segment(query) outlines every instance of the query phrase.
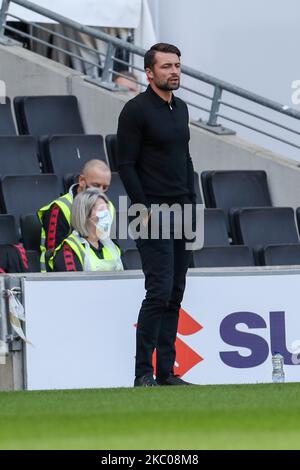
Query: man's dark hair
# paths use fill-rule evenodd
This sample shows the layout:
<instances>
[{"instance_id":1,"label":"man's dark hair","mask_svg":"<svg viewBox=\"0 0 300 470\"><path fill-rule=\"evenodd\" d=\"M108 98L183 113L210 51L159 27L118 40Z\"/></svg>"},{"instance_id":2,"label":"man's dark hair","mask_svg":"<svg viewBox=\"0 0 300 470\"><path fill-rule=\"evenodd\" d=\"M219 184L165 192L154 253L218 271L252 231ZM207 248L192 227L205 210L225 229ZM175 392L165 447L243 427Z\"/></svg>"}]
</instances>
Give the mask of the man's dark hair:
<instances>
[{"instance_id":1,"label":"man's dark hair","mask_svg":"<svg viewBox=\"0 0 300 470\"><path fill-rule=\"evenodd\" d=\"M164 43L158 43L154 45L146 52L146 53L144 57L144 69L148 68L152 69L156 61L155 58L156 52L171 53L176 54L179 58L181 57L181 53L179 49L175 46L170 44Z\"/></svg>"}]
</instances>

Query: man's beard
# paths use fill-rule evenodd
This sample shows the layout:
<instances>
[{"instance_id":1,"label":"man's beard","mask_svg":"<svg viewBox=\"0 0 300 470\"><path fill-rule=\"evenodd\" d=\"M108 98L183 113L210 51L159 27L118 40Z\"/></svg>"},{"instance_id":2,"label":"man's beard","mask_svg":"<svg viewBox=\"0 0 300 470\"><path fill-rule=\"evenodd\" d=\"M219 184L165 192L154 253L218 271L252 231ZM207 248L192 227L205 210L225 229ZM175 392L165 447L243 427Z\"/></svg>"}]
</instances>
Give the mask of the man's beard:
<instances>
[{"instance_id":1,"label":"man's beard","mask_svg":"<svg viewBox=\"0 0 300 470\"><path fill-rule=\"evenodd\" d=\"M180 79L178 79L178 81L176 83L171 81L171 80L164 82L154 81L154 82L157 87L158 88L163 91L171 91L179 89L180 85Z\"/></svg>"}]
</instances>

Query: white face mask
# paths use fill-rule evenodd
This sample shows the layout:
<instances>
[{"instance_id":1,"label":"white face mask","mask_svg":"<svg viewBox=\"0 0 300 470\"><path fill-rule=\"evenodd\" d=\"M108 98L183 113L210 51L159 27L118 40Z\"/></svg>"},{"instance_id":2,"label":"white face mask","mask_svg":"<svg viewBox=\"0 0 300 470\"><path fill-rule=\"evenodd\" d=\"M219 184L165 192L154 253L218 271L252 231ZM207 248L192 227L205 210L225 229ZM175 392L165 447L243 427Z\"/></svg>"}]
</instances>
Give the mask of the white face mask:
<instances>
[{"instance_id":1,"label":"white face mask","mask_svg":"<svg viewBox=\"0 0 300 470\"><path fill-rule=\"evenodd\" d=\"M108 238L110 235L111 228L112 222L112 218L110 213L108 209L106 209L96 213L97 218L98 216L98 221L96 224L96 229L97 235L100 240Z\"/></svg>"}]
</instances>

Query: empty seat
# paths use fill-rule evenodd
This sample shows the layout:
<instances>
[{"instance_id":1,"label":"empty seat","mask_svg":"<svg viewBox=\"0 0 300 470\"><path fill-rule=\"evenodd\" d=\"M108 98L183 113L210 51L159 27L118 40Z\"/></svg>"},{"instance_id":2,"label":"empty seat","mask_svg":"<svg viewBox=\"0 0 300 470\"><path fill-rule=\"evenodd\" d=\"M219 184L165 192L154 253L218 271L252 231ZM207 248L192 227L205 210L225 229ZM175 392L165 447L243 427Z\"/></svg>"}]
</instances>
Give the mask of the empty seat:
<instances>
[{"instance_id":1,"label":"empty seat","mask_svg":"<svg viewBox=\"0 0 300 470\"><path fill-rule=\"evenodd\" d=\"M15 125L13 119L10 100L7 96L4 103L0 103L0 135L3 136L16 136L16 132Z\"/></svg>"},{"instance_id":2,"label":"empty seat","mask_svg":"<svg viewBox=\"0 0 300 470\"><path fill-rule=\"evenodd\" d=\"M14 174L15 175L37 174L40 172L40 168L38 158L38 145L35 138L28 136L17 136L15 137L0 137L0 175L2 176Z\"/></svg>"},{"instance_id":3,"label":"empty seat","mask_svg":"<svg viewBox=\"0 0 300 470\"><path fill-rule=\"evenodd\" d=\"M122 256L123 265L126 270L135 269L142 269L142 265L140 255L138 250L136 249L129 249L125 251L125 252Z\"/></svg>"},{"instance_id":4,"label":"empty seat","mask_svg":"<svg viewBox=\"0 0 300 470\"><path fill-rule=\"evenodd\" d=\"M201 204L203 203L201 193L199 181L199 174L196 172L194 172L194 187L196 195L196 202L197 204Z\"/></svg>"},{"instance_id":5,"label":"empty seat","mask_svg":"<svg viewBox=\"0 0 300 470\"><path fill-rule=\"evenodd\" d=\"M20 134L27 134L38 137L44 135L69 134L83 134L84 130L79 110L77 98L71 95L65 96L59 94L54 96L34 96L16 97L14 101L15 111L18 126Z\"/></svg>"},{"instance_id":6,"label":"empty seat","mask_svg":"<svg viewBox=\"0 0 300 470\"><path fill-rule=\"evenodd\" d=\"M110 135L106 135L105 139L107 155L111 171L113 172L117 172L118 170L117 155L117 135L115 134L108 134Z\"/></svg>"},{"instance_id":7,"label":"empty seat","mask_svg":"<svg viewBox=\"0 0 300 470\"><path fill-rule=\"evenodd\" d=\"M226 217L224 211L220 209L204 209L204 246L229 246L229 241L226 222Z\"/></svg>"},{"instance_id":8,"label":"empty seat","mask_svg":"<svg viewBox=\"0 0 300 470\"><path fill-rule=\"evenodd\" d=\"M209 171L201 173L202 184L205 201L207 207L217 207L227 211L231 208L254 207L268 207L272 206L271 199L268 186L266 173L263 171L239 171Z\"/></svg>"},{"instance_id":9,"label":"empty seat","mask_svg":"<svg viewBox=\"0 0 300 470\"><path fill-rule=\"evenodd\" d=\"M2 214L1 216L0 214L0 245L12 244L16 244L19 242L19 238L15 219L13 215L6 214Z\"/></svg>"},{"instance_id":10,"label":"empty seat","mask_svg":"<svg viewBox=\"0 0 300 470\"><path fill-rule=\"evenodd\" d=\"M299 243L299 238L295 221L294 210L291 208L279 208L251 208L239 209L233 212L232 216L233 224L232 222L233 238L236 243L246 245L252 248L269 245L278 244L295 244Z\"/></svg>"},{"instance_id":11,"label":"empty seat","mask_svg":"<svg viewBox=\"0 0 300 470\"><path fill-rule=\"evenodd\" d=\"M26 251L28 263L28 271L31 272L40 272L40 256L38 252L36 251L30 250L28 250Z\"/></svg>"},{"instance_id":12,"label":"empty seat","mask_svg":"<svg viewBox=\"0 0 300 470\"><path fill-rule=\"evenodd\" d=\"M7 176L1 179L2 206L4 212L14 215L18 224L21 214L27 214L34 213L44 205L49 203L59 196L59 187L60 189L58 178L54 175L42 175L12 176Z\"/></svg>"},{"instance_id":13,"label":"empty seat","mask_svg":"<svg viewBox=\"0 0 300 470\"><path fill-rule=\"evenodd\" d=\"M63 184L64 192L68 192L70 188L73 184L78 184L80 174L78 173L69 173L63 176Z\"/></svg>"},{"instance_id":14,"label":"empty seat","mask_svg":"<svg viewBox=\"0 0 300 470\"><path fill-rule=\"evenodd\" d=\"M51 173L52 172L62 179L68 174L73 173L80 173L86 162L92 159L98 159L104 161L106 164L106 157L103 142L103 137L100 135L85 135L57 135L42 139L42 148L46 171Z\"/></svg>"},{"instance_id":15,"label":"empty seat","mask_svg":"<svg viewBox=\"0 0 300 470\"><path fill-rule=\"evenodd\" d=\"M296 211L296 215L297 223L299 232L300 234L300 208L297 208Z\"/></svg>"},{"instance_id":16,"label":"empty seat","mask_svg":"<svg viewBox=\"0 0 300 470\"><path fill-rule=\"evenodd\" d=\"M254 259L252 254L248 247L244 246L227 246L223 247L204 247L203 249L194 251L193 254L194 268L224 267L233 267L254 266Z\"/></svg>"},{"instance_id":17,"label":"empty seat","mask_svg":"<svg viewBox=\"0 0 300 470\"><path fill-rule=\"evenodd\" d=\"M265 247L259 251L259 257L261 265L271 266L290 265L300 265L300 244L290 244L286 245L272 245Z\"/></svg>"},{"instance_id":18,"label":"empty seat","mask_svg":"<svg viewBox=\"0 0 300 470\"><path fill-rule=\"evenodd\" d=\"M20 225L23 245L26 250L33 250L39 252L40 248L41 236L41 224L36 214L29 214L25 215L22 215L20 219Z\"/></svg>"},{"instance_id":19,"label":"empty seat","mask_svg":"<svg viewBox=\"0 0 300 470\"><path fill-rule=\"evenodd\" d=\"M111 232L114 239L115 238L117 242L120 247L122 252L124 252L129 249L136 249L136 245L134 239L130 237L128 229L129 223L128 215L127 211L121 212L117 211L113 223Z\"/></svg>"},{"instance_id":20,"label":"empty seat","mask_svg":"<svg viewBox=\"0 0 300 470\"><path fill-rule=\"evenodd\" d=\"M124 186L118 173L114 172L113 172L110 186L107 192L107 195L114 205L116 210L119 211L126 210L126 208L130 205L130 201ZM120 206L119 203L120 203L119 198L121 196L126 196L124 207Z\"/></svg>"}]
</instances>

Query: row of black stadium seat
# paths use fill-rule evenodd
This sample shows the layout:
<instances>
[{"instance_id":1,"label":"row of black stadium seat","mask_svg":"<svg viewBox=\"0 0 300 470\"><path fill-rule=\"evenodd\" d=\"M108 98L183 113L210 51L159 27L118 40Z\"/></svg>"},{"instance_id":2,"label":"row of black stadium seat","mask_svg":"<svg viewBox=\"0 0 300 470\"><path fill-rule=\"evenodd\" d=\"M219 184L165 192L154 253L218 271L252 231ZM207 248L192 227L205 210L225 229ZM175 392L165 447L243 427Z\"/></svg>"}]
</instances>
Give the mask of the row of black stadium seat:
<instances>
[{"instance_id":1,"label":"row of black stadium seat","mask_svg":"<svg viewBox=\"0 0 300 470\"><path fill-rule=\"evenodd\" d=\"M42 137L39 142L36 138L29 136L0 136L0 176L13 175L23 175L43 173L53 173L58 177L61 185L61 191L65 190L64 180L68 174L79 174L85 163L90 160L96 158L107 163L104 146L103 137L100 135L60 135L48 137Z\"/></svg>"},{"instance_id":2,"label":"row of black stadium seat","mask_svg":"<svg viewBox=\"0 0 300 470\"><path fill-rule=\"evenodd\" d=\"M265 265L296 264L300 263L300 244L295 222L293 209L288 208L259 208L255 209L244 209L234 215L239 226L240 236L239 242L245 243L249 246L230 246L226 226L226 220L225 213L218 209L205 209L205 220L204 249L193 253L193 267L203 267L248 266L257 265ZM39 250L40 234L40 224L35 214L21 215L21 231L23 244L26 249L35 251ZM0 244L13 244L19 241L16 219L11 215L0 215ZM131 239L122 240L117 238L124 254L124 263L132 268L140 266L139 256L135 249L135 242ZM300 228L300 207L297 211L298 223ZM267 217L261 216L267 212L269 213ZM285 231L280 230L284 223ZM274 233L277 234L274 239Z\"/></svg>"},{"instance_id":3,"label":"row of black stadium seat","mask_svg":"<svg viewBox=\"0 0 300 470\"><path fill-rule=\"evenodd\" d=\"M11 214L15 216L18 221L22 214L34 213L40 208L57 198L60 193L61 188L59 180L57 176L52 174L38 174L36 175L9 175L0 178L0 199L2 213ZM107 194L117 208L119 196L128 196L118 173L112 173L112 178L110 187Z\"/></svg>"},{"instance_id":4,"label":"row of black stadium seat","mask_svg":"<svg viewBox=\"0 0 300 470\"><path fill-rule=\"evenodd\" d=\"M43 172L48 173L56 173L60 178L71 171L64 170L64 161L59 157L63 154L68 166L72 160L74 166L73 173L79 171L87 160L95 157L106 161L102 135L86 135L80 114L77 98L71 95L58 95L56 96L35 96L15 97L14 102L14 108L17 126L20 136L30 136L38 139L18 139L5 142L10 148L23 147L28 150L31 145L31 155L38 156ZM0 106L0 137L18 137L14 122L10 99L6 98L5 103ZM117 171L116 156L116 142L115 135L107 135L106 140L106 145L109 163L112 171ZM15 174L18 168L16 165L16 170L11 172ZM6 144L3 140L0 147Z\"/></svg>"},{"instance_id":5,"label":"row of black stadium seat","mask_svg":"<svg viewBox=\"0 0 300 470\"><path fill-rule=\"evenodd\" d=\"M17 137L9 98L0 108L0 135L4 136L0 142L1 207L3 212L10 212L16 216L17 222L20 215L35 212L37 208L55 198L62 190L62 180L70 174L78 173L86 161L94 157L106 160L102 136L85 135L76 96L33 96L15 98L14 103L15 115L19 133L24 136ZM194 259L201 257L203 263L205 254L219 251L220 263L231 253L245 253L248 248L229 246L228 232L236 244L244 244L250 246L247 263L251 263L250 259L254 251L258 261L263 262L281 250L286 243L285 253L292 257L292 252L296 256L299 240L292 209L280 208L273 209L265 171L209 171L201 174L203 193L206 207L223 209L225 213L205 211L206 225L205 231L210 230L209 217L217 224L216 220L222 221L218 228L212 229L209 237L205 232L205 247ZM116 135L108 135L106 139L106 147L111 169L117 170L116 149ZM109 195L117 207L118 196L126 193L119 176L114 173ZM197 202L201 203L201 194L199 184L199 176L195 174ZM278 248L265 246L280 244ZM55 173L40 175L40 168L45 173Z\"/></svg>"}]
</instances>

